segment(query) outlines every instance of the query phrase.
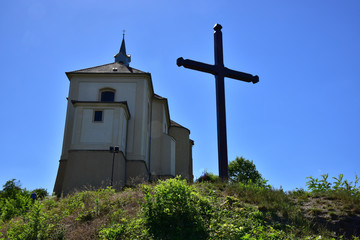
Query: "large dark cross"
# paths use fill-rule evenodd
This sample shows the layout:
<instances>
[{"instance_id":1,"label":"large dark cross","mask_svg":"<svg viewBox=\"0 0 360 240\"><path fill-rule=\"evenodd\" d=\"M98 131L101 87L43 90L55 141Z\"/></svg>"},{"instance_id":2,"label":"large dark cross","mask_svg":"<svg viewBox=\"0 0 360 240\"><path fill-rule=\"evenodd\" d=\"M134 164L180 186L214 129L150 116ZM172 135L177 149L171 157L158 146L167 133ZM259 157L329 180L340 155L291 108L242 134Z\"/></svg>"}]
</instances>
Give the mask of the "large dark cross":
<instances>
[{"instance_id":1,"label":"large dark cross","mask_svg":"<svg viewBox=\"0 0 360 240\"><path fill-rule=\"evenodd\" d=\"M228 163L227 148L226 125L225 97L224 81L224 77L231 78L247 82L251 82L254 84L258 82L260 77L249 74L229 69L224 66L223 58L222 35L221 31L222 27L220 24L216 24L213 29L215 30L214 35L214 50L215 64L213 65L203 63L187 59L185 60L181 57L177 59L177 65L187 68L204 72L213 74L215 76L216 86L216 95L217 117L218 146L218 154L219 174L220 178L224 179L228 179Z\"/></svg>"}]
</instances>

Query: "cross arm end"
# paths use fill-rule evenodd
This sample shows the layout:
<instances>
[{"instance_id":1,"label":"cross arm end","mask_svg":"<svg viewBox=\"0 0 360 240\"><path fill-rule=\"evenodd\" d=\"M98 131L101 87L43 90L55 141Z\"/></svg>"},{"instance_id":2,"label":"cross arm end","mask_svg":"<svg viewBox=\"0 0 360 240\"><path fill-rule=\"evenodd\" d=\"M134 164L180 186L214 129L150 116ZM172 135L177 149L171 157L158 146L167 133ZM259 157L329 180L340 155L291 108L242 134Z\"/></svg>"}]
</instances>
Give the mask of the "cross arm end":
<instances>
[{"instance_id":1,"label":"cross arm end","mask_svg":"<svg viewBox=\"0 0 360 240\"><path fill-rule=\"evenodd\" d=\"M204 72L214 74L214 75L217 74L216 69L214 65L206 64L201 62L193 61L195 60L184 59L181 57L177 59L177 64L179 67L182 66L186 68L187 68Z\"/></svg>"},{"instance_id":2,"label":"cross arm end","mask_svg":"<svg viewBox=\"0 0 360 240\"><path fill-rule=\"evenodd\" d=\"M259 76L257 75L255 75L252 81L253 84L255 84L259 82Z\"/></svg>"},{"instance_id":3,"label":"cross arm end","mask_svg":"<svg viewBox=\"0 0 360 240\"><path fill-rule=\"evenodd\" d=\"M182 57L180 57L178 58L176 63L178 67L179 67L183 66L184 60Z\"/></svg>"},{"instance_id":4,"label":"cross arm end","mask_svg":"<svg viewBox=\"0 0 360 240\"><path fill-rule=\"evenodd\" d=\"M227 77L243 81L248 82L252 82L254 84L258 82L259 82L259 77L256 75L254 76L250 74L233 70L229 69L225 67L225 77Z\"/></svg>"}]
</instances>

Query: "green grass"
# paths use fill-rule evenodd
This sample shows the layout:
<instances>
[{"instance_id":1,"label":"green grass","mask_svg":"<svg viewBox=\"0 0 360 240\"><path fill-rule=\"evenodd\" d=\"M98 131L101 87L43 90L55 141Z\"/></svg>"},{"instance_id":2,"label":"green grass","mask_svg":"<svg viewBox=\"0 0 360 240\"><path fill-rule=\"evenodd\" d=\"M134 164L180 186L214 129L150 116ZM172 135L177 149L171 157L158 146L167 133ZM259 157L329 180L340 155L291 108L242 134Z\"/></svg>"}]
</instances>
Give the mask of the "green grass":
<instances>
[{"instance_id":1,"label":"green grass","mask_svg":"<svg viewBox=\"0 0 360 240\"><path fill-rule=\"evenodd\" d=\"M352 193L342 191L309 192L301 189L295 191L287 192L269 187L260 187L254 184L229 184L219 181L188 184L183 180L177 178L150 184L143 184L117 192L110 188L92 191L83 191L58 199L54 197L48 197L33 203L23 199L15 204L26 204L22 211L15 211L0 220L0 239L182 239L321 239L349 239L355 239L360 236L351 224L347 227L348 220L360 219L360 199ZM335 228L338 224L342 228ZM7 207L11 210L9 203Z\"/></svg>"}]
</instances>

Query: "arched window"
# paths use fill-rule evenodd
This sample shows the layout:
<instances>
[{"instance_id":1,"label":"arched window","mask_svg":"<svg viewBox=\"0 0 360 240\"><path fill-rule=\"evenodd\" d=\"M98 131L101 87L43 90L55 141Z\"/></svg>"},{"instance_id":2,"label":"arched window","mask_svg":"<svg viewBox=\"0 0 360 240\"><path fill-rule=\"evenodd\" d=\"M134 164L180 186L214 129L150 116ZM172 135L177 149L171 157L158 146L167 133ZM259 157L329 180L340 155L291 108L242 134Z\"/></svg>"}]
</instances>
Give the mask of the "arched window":
<instances>
[{"instance_id":1,"label":"arched window","mask_svg":"<svg viewBox=\"0 0 360 240\"><path fill-rule=\"evenodd\" d=\"M113 90L107 89L100 91L100 101L103 102L114 102L115 96L115 91Z\"/></svg>"}]
</instances>

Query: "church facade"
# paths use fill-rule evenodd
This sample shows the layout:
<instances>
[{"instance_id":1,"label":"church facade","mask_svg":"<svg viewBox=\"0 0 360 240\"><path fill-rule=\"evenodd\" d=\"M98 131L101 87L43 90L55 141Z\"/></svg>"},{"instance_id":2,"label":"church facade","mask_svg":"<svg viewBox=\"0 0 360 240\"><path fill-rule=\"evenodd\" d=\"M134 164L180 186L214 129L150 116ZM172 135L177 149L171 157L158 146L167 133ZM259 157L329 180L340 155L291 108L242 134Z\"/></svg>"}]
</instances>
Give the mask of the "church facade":
<instances>
[{"instance_id":1,"label":"church facade","mask_svg":"<svg viewBox=\"0 0 360 240\"><path fill-rule=\"evenodd\" d=\"M125 43L123 38L119 53L115 55L115 61L112 63L66 73L70 83L63 146L54 189L55 194L59 195L86 188L97 188L111 186L117 188L140 181L146 181L161 178L173 177L179 175L188 180L193 181L192 164L192 147L194 143L189 137L190 131L186 128L171 120L167 99L155 94L153 88L151 74L128 66L131 60L130 56L126 54Z\"/></svg>"}]
</instances>

